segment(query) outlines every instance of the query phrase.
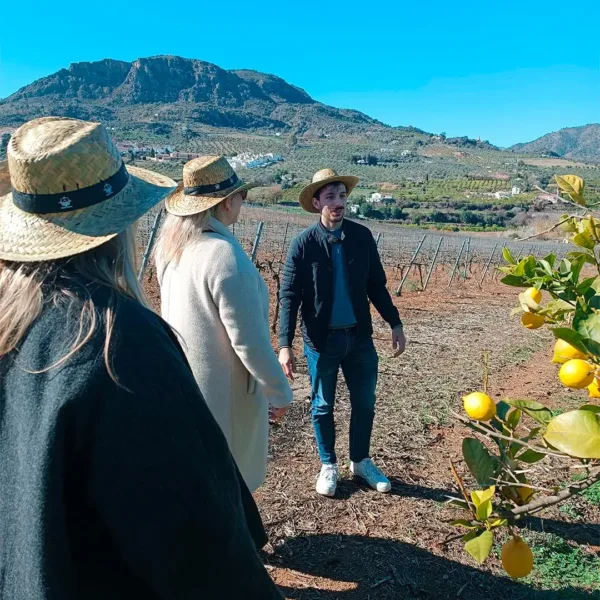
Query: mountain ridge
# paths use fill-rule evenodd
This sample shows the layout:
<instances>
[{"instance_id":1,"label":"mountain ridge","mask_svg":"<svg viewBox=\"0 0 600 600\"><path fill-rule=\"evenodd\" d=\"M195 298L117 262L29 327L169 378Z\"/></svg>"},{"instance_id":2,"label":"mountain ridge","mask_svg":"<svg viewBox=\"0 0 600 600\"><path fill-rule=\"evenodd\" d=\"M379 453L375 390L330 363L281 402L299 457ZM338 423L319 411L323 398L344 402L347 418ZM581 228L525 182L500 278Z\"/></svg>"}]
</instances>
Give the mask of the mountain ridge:
<instances>
[{"instance_id":1,"label":"mountain ridge","mask_svg":"<svg viewBox=\"0 0 600 600\"><path fill-rule=\"evenodd\" d=\"M167 55L158 55L129 62L112 59L75 63L48 76L35 81L0 101L0 124L9 125L47 114L114 121L127 109L129 120L132 116L144 122L158 118L164 122L189 121L210 126L249 129L295 130L321 135L329 132L387 128L390 127L358 111L336 108L317 102L304 90L288 83L278 76L247 69L226 70L210 62ZM155 107L154 112L148 111L147 107Z\"/></svg>"},{"instance_id":2,"label":"mountain ridge","mask_svg":"<svg viewBox=\"0 0 600 600\"><path fill-rule=\"evenodd\" d=\"M514 152L545 155L570 159L594 161L600 161L600 123L564 128L544 135L530 142L516 144L507 149Z\"/></svg>"}]
</instances>

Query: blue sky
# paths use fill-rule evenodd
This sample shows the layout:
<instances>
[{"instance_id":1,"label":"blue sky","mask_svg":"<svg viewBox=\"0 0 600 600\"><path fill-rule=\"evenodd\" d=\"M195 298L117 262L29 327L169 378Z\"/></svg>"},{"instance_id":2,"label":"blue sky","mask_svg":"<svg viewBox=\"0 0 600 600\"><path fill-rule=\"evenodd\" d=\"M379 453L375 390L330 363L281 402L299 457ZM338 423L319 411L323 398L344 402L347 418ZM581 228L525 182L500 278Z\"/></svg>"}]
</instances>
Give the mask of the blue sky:
<instances>
[{"instance_id":1,"label":"blue sky","mask_svg":"<svg viewBox=\"0 0 600 600\"><path fill-rule=\"evenodd\" d=\"M186 3L180 0L134 2L61 0L58 4L34 0L28 3L7 2L2 11L3 23L24 23L22 27L1 28L0 35L0 99L38 78L76 62L113 58L125 60L160 54L174 54L213 62L224 68L247 68L273 73L307 90L317 100L340 107L358 109L391 125L413 125L432 132L480 137L502 146L529 140L563 127L600 122L600 0L582 0L573 4L551 0L444 1L408 2L385 0L375 3L341 0L285 4L279 0Z\"/></svg>"}]
</instances>

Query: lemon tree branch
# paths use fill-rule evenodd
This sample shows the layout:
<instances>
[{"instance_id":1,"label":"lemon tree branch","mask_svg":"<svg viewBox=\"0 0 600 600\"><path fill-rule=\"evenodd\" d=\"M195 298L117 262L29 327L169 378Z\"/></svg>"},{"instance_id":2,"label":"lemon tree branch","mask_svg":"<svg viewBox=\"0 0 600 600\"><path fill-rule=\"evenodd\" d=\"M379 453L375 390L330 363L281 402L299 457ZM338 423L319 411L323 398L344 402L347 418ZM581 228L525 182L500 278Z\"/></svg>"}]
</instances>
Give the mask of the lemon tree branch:
<instances>
[{"instance_id":1,"label":"lemon tree branch","mask_svg":"<svg viewBox=\"0 0 600 600\"><path fill-rule=\"evenodd\" d=\"M579 218L583 217L586 213L581 213L583 214L570 215L559 221L548 229L538 233L522 238L515 240L519 242L525 241L542 236L555 230L568 221L573 218Z\"/></svg>"},{"instance_id":2,"label":"lemon tree branch","mask_svg":"<svg viewBox=\"0 0 600 600\"><path fill-rule=\"evenodd\" d=\"M591 473L589 477L579 482L571 484L557 494L554 495L541 497L523 506L516 507L508 511L502 511L502 516L510 520L514 520L520 518L525 515L529 515L565 501L571 497L581 493L596 483L600 481L600 468Z\"/></svg>"},{"instance_id":3,"label":"lemon tree branch","mask_svg":"<svg viewBox=\"0 0 600 600\"><path fill-rule=\"evenodd\" d=\"M571 205L579 209L583 209L582 205L578 204L572 200L563 197L558 194L548 191L536 185L535 188L543 193L551 196L557 200L563 203ZM592 210L590 207L586 207L587 212L592 213L599 215L600 213L596 210Z\"/></svg>"},{"instance_id":4,"label":"lemon tree branch","mask_svg":"<svg viewBox=\"0 0 600 600\"><path fill-rule=\"evenodd\" d=\"M545 454L549 456L553 456L558 458L571 460L573 459L569 455L549 450L543 446L533 445L526 442L520 439L498 433L492 429L485 428L478 423L451 411L451 414L461 422L480 434L491 437L508 441L522 446L523 447Z\"/></svg>"}]
</instances>

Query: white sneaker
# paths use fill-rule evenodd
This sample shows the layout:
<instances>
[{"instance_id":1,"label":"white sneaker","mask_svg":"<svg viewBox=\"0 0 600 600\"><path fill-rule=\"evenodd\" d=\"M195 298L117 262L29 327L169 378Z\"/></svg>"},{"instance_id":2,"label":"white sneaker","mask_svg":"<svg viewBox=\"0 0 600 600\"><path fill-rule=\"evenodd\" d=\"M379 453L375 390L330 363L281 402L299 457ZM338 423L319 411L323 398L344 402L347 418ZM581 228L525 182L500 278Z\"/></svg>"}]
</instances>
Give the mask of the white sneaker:
<instances>
[{"instance_id":1,"label":"white sneaker","mask_svg":"<svg viewBox=\"0 0 600 600\"><path fill-rule=\"evenodd\" d=\"M337 464L323 464L317 480L316 486L316 490L318 494L329 497L334 497L336 490L338 477L339 473Z\"/></svg>"},{"instance_id":2,"label":"white sneaker","mask_svg":"<svg viewBox=\"0 0 600 600\"><path fill-rule=\"evenodd\" d=\"M388 493L391 489L391 483L377 466L373 462L371 458L364 458L360 463L351 462L350 470L355 476L363 479L375 490L382 493Z\"/></svg>"}]
</instances>

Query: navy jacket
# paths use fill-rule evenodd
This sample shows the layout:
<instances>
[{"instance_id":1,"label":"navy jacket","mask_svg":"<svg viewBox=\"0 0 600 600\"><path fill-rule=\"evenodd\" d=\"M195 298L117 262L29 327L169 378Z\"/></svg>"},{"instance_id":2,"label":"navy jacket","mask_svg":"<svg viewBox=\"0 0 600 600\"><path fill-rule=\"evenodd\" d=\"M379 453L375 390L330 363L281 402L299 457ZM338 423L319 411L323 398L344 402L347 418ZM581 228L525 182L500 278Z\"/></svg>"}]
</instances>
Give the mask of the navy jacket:
<instances>
[{"instance_id":1,"label":"navy jacket","mask_svg":"<svg viewBox=\"0 0 600 600\"><path fill-rule=\"evenodd\" d=\"M64 305L48 303L16 351L0 359L0 600L160 600L283 599L266 571L256 550L267 541L257 508L234 463L224 437L202 397L180 347L166 323L135 301L123 298L116 312L110 353L112 367L121 385L117 386L107 372L103 355L106 326L101 316L108 300L108 292L99 290L92 295L100 318L98 332L72 357L56 369L35 373L57 362L72 345L79 315Z\"/></svg>"},{"instance_id":2,"label":"navy jacket","mask_svg":"<svg viewBox=\"0 0 600 600\"><path fill-rule=\"evenodd\" d=\"M345 219L342 224L342 238L340 242L324 228L320 221L307 229L292 241L282 273L280 296L280 324L279 347L291 346L294 338L298 312L301 307L303 337L308 345L321 353L326 346L333 303L334 282L331 249L332 243L343 243L351 298L357 325L357 335L362 338L371 336L373 332L369 300L373 304L382 317L392 328L401 325L399 314L386 287L386 276L371 231L362 225Z\"/></svg>"}]
</instances>

